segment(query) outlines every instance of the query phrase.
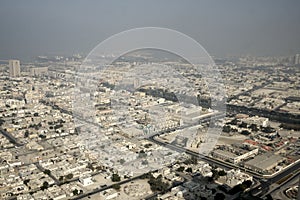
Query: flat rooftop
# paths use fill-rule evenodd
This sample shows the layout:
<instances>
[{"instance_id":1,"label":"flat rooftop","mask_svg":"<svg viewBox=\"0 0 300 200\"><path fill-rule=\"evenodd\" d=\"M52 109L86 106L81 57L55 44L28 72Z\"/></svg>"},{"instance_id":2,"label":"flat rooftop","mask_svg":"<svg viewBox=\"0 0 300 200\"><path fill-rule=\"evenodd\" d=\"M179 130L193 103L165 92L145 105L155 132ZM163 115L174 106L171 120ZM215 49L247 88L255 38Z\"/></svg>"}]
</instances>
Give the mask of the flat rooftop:
<instances>
[{"instance_id":1,"label":"flat rooftop","mask_svg":"<svg viewBox=\"0 0 300 200\"><path fill-rule=\"evenodd\" d=\"M284 157L270 153L264 153L266 154L259 155L257 156L253 159L246 162L245 165L252 167L258 168L262 170L266 170L270 168L272 168L273 165L284 160Z\"/></svg>"}]
</instances>

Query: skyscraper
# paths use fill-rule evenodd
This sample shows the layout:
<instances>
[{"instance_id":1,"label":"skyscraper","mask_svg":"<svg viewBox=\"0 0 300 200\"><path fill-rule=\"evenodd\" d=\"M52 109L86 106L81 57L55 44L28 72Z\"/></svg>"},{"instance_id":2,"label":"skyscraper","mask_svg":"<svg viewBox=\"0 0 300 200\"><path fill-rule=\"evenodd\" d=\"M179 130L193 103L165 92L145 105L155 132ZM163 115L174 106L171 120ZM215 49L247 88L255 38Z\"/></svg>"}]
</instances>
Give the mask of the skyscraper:
<instances>
[{"instance_id":1,"label":"skyscraper","mask_svg":"<svg viewBox=\"0 0 300 200\"><path fill-rule=\"evenodd\" d=\"M18 60L9 60L9 73L10 77L16 77L20 76L20 61Z\"/></svg>"}]
</instances>

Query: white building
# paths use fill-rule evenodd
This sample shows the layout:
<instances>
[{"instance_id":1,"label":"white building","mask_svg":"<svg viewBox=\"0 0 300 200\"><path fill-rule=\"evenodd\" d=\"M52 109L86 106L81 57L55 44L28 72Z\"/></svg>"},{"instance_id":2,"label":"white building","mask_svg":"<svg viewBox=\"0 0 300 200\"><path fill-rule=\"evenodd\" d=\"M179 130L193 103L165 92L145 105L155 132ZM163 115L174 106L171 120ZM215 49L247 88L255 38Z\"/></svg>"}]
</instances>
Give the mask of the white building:
<instances>
[{"instance_id":1,"label":"white building","mask_svg":"<svg viewBox=\"0 0 300 200\"><path fill-rule=\"evenodd\" d=\"M10 77L16 77L20 76L20 61L18 60L9 60L9 73Z\"/></svg>"},{"instance_id":2,"label":"white building","mask_svg":"<svg viewBox=\"0 0 300 200\"><path fill-rule=\"evenodd\" d=\"M244 182L244 181L248 180L252 181L253 179L253 177L247 174L242 172L239 170L231 169L233 170L227 171L226 180L226 184L231 187L233 187Z\"/></svg>"},{"instance_id":3,"label":"white building","mask_svg":"<svg viewBox=\"0 0 300 200\"><path fill-rule=\"evenodd\" d=\"M38 76L43 74L47 74L48 72L48 67L34 67L36 68L32 68L31 67L30 72L32 76Z\"/></svg>"},{"instance_id":4,"label":"white building","mask_svg":"<svg viewBox=\"0 0 300 200\"><path fill-rule=\"evenodd\" d=\"M79 181L83 186L87 186L93 184L94 183L92 179L92 177L81 177L80 176Z\"/></svg>"}]
</instances>

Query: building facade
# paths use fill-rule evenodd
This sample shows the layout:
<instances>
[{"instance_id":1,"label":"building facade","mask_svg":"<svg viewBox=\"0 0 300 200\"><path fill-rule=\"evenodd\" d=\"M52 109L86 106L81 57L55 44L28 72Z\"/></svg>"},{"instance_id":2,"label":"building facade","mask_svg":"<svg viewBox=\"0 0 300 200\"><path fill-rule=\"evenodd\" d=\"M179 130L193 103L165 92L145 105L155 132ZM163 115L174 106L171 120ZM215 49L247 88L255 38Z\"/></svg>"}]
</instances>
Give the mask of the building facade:
<instances>
[{"instance_id":1,"label":"building facade","mask_svg":"<svg viewBox=\"0 0 300 200\"><path fill-rule=\"evenodd\" d=\"M18 60L9 60L9 76L12 77L19 77L20 75L20 61Z\"/></svg>"}]
</instances>

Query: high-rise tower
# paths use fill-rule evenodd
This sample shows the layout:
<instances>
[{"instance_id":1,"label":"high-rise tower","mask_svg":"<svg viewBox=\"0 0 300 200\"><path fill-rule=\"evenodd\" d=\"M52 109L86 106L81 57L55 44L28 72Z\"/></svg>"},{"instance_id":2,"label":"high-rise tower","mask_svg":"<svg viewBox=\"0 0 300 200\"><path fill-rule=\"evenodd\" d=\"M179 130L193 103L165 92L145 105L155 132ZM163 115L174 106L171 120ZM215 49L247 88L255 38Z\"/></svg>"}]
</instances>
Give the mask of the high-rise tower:
<instances>
[{"instance_id":1,"label":"high-rise tower","mask_svg":"<svg viewBox=\"0 0 300 200\"><path fill-rule=\"evenodd\" d=\"M20 61L18 60L9 60L9 73L10 77L16 77L20 76Z\"/></svg>"}]
</instances>

